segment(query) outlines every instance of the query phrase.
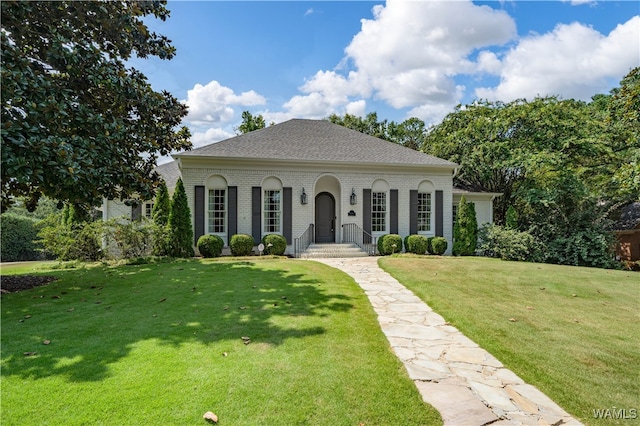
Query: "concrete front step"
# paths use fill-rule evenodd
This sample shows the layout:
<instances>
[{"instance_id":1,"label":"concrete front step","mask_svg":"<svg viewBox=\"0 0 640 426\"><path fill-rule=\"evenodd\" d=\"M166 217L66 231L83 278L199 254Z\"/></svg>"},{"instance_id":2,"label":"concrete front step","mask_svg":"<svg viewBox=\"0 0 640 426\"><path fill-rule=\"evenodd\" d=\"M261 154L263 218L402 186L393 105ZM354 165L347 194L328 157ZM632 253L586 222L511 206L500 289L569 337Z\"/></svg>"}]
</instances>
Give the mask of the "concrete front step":
<instances>
[{"instance_id":1,"label":"concrete front step","mask_svg":"<svg viewBox=\"0 0 640 426\"><path fill-rule=\"evenodd\" d=\"M353 243L327 243L325 244L311 244L300 257L305 258L336 258L359 257L365 257L369 255Z\"/></svg>"}]
</instances>

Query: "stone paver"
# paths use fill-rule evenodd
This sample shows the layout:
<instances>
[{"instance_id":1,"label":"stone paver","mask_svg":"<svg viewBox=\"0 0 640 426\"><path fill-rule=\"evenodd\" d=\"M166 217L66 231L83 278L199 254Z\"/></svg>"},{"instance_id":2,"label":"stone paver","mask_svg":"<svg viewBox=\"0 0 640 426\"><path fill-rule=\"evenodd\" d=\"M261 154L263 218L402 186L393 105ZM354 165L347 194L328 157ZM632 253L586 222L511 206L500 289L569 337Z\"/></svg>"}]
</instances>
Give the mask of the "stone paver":
<instances>
[{"instance_id":1,"label":"stone paver","mask_svg":"<svg viewBox=\"0 0 640 426\"><path fill-rule=\"evenodd\" d=\"M465 426L502 425L506 426L523 425L564 425L577 426L583 424L571 416L535 387L526 383L514 373L504 367L502 363L448 323L411 292L379 267L375 257L347 259L314 259L330 266L340 269L353 277L364 290L378 316L381 327L395 353L404 364L409 376L414 382L424 401L435 407L441 414L445 425Z\"/></svg>"}]
</instances>

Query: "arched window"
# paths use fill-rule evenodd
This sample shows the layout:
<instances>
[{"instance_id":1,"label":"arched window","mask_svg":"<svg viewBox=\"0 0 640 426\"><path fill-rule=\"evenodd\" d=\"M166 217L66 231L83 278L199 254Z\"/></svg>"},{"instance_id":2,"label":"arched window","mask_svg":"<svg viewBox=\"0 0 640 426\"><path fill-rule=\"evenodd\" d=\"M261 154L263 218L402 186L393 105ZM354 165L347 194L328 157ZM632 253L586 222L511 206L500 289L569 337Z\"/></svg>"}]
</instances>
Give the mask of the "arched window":
<instances>
[{"instance_id":1,"label":"arched window","mask_svg":"<svg viewBox=\"0 0 640 426\"><path fill-rule=\"evenodd\" d=\"M217 234L222 235L226 234L227 224L227 182L225 178L219 175L209 176L205 183L208 191L207 216L207 233L212 234Z\"/></svg>"},{"instance_id":2,"label":"arched window","mask_svg":"<svg viewBox=\"0 0 640 426\"><path fill-rule=\"evenodd\" d=\"M417 208L417 229L418 233L430 234L433 233L433 221L434 217L433 212L433 202L434 186L432 182L425 180L420 183L418 187L417 200L418 205Z\"/></svg>"},{"instance_id":3,"label":"arched window","mask_svg":"<svg viewBox=\"0 0 640 426\"><path fill-rule=\"evenodd\" d=\"M378 179L372 183L371 198L371 231L375 233L388 233L388 211L389 213L388 200L389 185L384 179Z\"/></svg>"},{"instance_id":4,"label":"arched window","mask_svg":"<svg viewBox=\"0 0 640 426\"><path fill-rule=\"evenodd\" d=\"M273 177L268 177L262 182L263 196L263 234L273 233L282 234L282 184L279 178Z\"/></svg>"}]
</instances>

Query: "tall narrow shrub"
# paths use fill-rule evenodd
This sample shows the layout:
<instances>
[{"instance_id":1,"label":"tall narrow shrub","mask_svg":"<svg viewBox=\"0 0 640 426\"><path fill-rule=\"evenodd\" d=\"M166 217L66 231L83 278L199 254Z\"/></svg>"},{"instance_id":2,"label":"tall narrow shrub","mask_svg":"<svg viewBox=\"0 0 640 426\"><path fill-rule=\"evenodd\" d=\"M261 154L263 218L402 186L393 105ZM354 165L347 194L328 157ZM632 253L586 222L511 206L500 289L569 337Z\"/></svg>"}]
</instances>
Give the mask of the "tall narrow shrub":
<instances>
[{"instance_id":1,"label":"tall narrow shrub","mask_svg":"<svg viewBox=\"0 0 640 426\"><path fill-rule=\"evenodd\" d=\"M169 217L171 210L171 203L169 195L167 186L164 180L162 180L157 192L153 207L152 214L152 218L155 225L162 226L166 226L168 222Z\"/></svg>"},{"instance_id":2,"label":"tall narrow shrub","mask_svg":"<svg viewBox=\"0 0 640 426\"><path fill-rule=\"evenodd\" d=\"M474 255L477 245L477 222L475 209L475 205L472 203L468 203L463 196L458 207L458 211L456 221L454 228L454 242L452 250L453 255L460 256L469 256Z\"/></svg>"},{"instance_id":3,"label":"tall narrow shrub","mask_svg":"<svg viewBox=\"0 0 640 426\"><path fill-rule=\"evenodd\" d=\"M191 223L191 215L184 186L181 178L179 178L176 185L171 204L171 209L168 221L169 232L171 237L170 255L176 257L194 257L193 242L193 231Z\"/></svg>"},{"instance_id":4,"label":"tall narrow shrub","mask_svg":"<svg viewBox=\"0 0 640 426\"><path fill-rule=\"evenodd\" d=\"M167 186L164 180L162 180L155 199L152 214L152 218L154 226L154 235L152 253L157 256L165 256L169 254L171 245L170 233L168 229L168 222L171 211L171 201L169 195Z\"/></svg>"}]
</instances>

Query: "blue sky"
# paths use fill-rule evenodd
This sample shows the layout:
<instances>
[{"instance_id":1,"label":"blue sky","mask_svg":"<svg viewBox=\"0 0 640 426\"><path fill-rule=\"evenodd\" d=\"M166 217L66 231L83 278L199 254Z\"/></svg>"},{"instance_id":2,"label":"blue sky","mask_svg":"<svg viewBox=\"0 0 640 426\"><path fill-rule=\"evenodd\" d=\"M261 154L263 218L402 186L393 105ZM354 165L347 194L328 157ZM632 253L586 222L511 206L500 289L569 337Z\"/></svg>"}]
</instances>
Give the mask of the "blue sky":
<instances>
[{"instance_id":1,"label":"blue sky","mask_svg":"<svg viewBox=\"0 0 640 426\"><path fill-rule=\"evenodd\" d=\"M168 62L157 59L134 59L129 64L145 73L156 90L167 90L190 107L185 123L192 130L194 146L199 146L233 136L244 110L263 115L267 122L281 122L291 118L323 118L332 113L361 115L376 111L379 118L400 122L415 115L429 124L436 124L459 103L469 103L478 98L506 101L548 95L587 100L596 93L607 93L634 67L640 66L640 3L636 1L472 1L468 0L426 1L391 0L386 2L354 1L257 1L169 1L170 18L165 22L153 19L145 20L151 29L168 37L177 49L177 56Z\"/></svg>"}]
</instances>

